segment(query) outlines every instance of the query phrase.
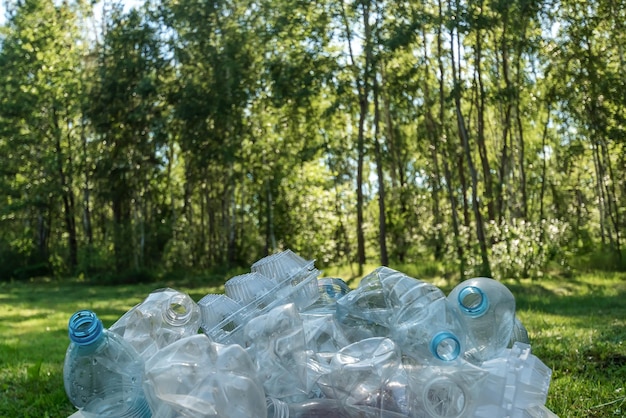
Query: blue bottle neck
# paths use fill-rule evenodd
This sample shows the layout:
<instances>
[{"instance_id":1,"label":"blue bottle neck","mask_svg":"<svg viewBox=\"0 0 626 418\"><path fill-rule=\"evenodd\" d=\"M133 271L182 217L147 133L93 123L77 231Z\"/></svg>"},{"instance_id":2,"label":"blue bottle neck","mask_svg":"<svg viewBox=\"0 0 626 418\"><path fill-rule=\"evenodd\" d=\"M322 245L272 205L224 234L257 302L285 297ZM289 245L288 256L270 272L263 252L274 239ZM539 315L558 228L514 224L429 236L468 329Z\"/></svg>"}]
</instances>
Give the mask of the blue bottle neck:
<instances>
[{"instance_id":1,"label":"blue bottle neck","mask_svg":"<svg viewBox=\"0 0 626 418\"><path fill-rule=\"evenodd\" d=\"M78 346L91 346L100 342L104 336L104 328L101 321L94 312L87 310L82 310L73 314L69 321L68 328L70 340Z\"/></svg>"}]
</instances>

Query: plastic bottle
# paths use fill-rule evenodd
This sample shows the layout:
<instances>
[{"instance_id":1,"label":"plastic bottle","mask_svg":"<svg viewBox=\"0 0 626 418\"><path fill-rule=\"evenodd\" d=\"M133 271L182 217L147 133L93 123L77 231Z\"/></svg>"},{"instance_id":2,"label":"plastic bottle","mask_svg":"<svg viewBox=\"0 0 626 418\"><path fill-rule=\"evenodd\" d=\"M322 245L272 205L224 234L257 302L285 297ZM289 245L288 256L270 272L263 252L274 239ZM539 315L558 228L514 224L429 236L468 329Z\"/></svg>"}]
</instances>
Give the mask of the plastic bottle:
<instances>
[{"instance_id":1,"label":"plastic bottle","mask_svg":"<svg viewBox=\"0 0 626 418\"><path fill-rule=\"evenodd\" d=\"M213 342L204 334L198 334L193 336L184 338L162 349L146 362L146 373L144 383L145 392L155 417L164 418L266 418L265 396L262 386L257 377L254 365L246 351L237 344L225 345Z\"/></svg>"},{"instance_id":2,"label":"plastic bottle","mask_svg":"<svg viewBox=\"0 0 626 418\"><path fill-rule=\"evenodd\" d=\"M268 418L402 418L407 416L376 408L364 406L343 405L338 400L326 398L312 399L297 403L288 403L271 398L267 398L267 404Z\"/></svg>"},{"instance_id":3,"label":"plastic bottle","mask_svg":"<svg viewBox=\"0 0 626 418\"><path fill-rule=\"evenodd\" d=\"M514 326L509 344L508 343L508 348L511 348L515 342L520 342L526 344L530 344L530 340L529 335L527 330L519 318L516 315L515 319Z\"/></svg>"},{"instance_id":4,"label":"plastic bottle","mask_svg":"<svg viewBox=\"0 0 626 418\"><path fill-rule=\"evenodd\" d=\"M397 346L391 339L382 337L373 337L348 345L335 354L330 363L330 372L320 377L319 382L320 386L327 397L340 400L343 404L354 405L377 406L382 389L388 380L400 370L401 360L401 353Z\"/></svg>"},{"instance_id":5,"label":"plastic bottle","mask_svg":"<svg viewBox=\"0 0 626 418\"><path fill-rule=\"evenodd\" d=\"M364 339L375 337L387 337L391 334L389 329L394 308L388 302L387 296L381 280L381 276L398 273L391 269L380 267L362 278L358 287L336 301L336 317L344 327L351 342L357 342Z\"/></svg>"},{"instance_id":6,"label":"plastic bottle","mask_svg":"<svg viewBox=\"0 0 626 418\"><path fill-rule=\"evenodd\" d=\"M144 360L148 359L160 349L184 337L197 334L201 323L200 310L196 303L186 294L170 288L154 290L143 302L134 307L111 327L110 330L119 334L133 346Z\"/></svg>"},{"instance_id":7,"label":"plastic bottle","mask_svg":"<svg viewBox=\"0 0 626 418\"><path fill-rule=\"evenodd\" d=\"M63 371L65 391L73 405L80 409L83 416L89 418L113 417L120 418L150 418L151 413L142 388L144 373L144 363L132 346L118 335L105 329L94 311L82 310L72 315L69 321L69 337L71 342L66 352Z\"/></svg>"},{"instance_id":8,"label":"plastic bottle","mask_svg":"<svg viewBox=\"0 0 626 418\"><path fill-rule=\"evenodd\" d=\"M496 357L504 351L510 343L515 325L515 298L508 288L501 283L491 278L480 277L464 281L455 287L448 296L448 301L459 315L469 337L469 341L465 356L471 362L479 363Z\"/></svg>"},{"instance_id":9,"label":"plastic bottle","mask_svg":"<svg viewBox=\"0 0 626 418\"><path fill-rule=\"evenodd\" d=\"M288 403L272 398L267 398L267 414L268 418L341 418L349 416L342 414L341 404L337 400L331 399L313 399L298 403Z\"/></svg>"},{"instance_id":10,"label":"plastic bottle","mask_svg":"<svg viewBox=\"0 0 626 418\"><path fill-rule=\"evenodd\" d=\"M398 344L404 354L423 363L448 363L457 360L464 349L466 336L458 316L448 304L444 293L435 285L412 278L404 274L382 266L378 271L385 295L387 305L393 308L389 326L391 338Z\"/></svg>"},{"instance_id":11,"label":"plastic bottle","mask_svg":"<svg viewBox=\"0 0 626 418\"><path fill-rule=\"evenodd\" d=\"M267 395L282 400L293 402L306 399L310 388L307 384L307 364L308 354L306 347L302 320L294 303L278 306L252 319L243 326L243 345L254 362Z\"/></svg>"}]
</instances>

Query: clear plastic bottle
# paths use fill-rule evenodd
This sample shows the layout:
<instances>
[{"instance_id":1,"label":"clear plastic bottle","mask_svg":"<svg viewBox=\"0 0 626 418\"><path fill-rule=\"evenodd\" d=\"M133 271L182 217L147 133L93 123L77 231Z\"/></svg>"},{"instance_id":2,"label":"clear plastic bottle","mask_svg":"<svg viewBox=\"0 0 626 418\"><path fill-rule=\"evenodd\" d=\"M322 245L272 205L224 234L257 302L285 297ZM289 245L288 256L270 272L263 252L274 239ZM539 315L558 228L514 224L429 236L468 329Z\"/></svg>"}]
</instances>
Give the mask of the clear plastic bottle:
<instances>
[{"instance_id":1,"label":"clear plastic bottle","mask_svg":"<svg viewBox=\"0 0 626 418\"><path fill-rule=\"evenodd\" d=\"M71 342L66 353L63 371L65 391L72 404L81 410L82 417L91 418L113 417L118 418L150 418L151 413L143 391L142 384L144 376L144 363L134 348L118 335L105 329L95 313L87 310L81 310L72 315L69 321L69 337Z\"/></svg>"},{"instance_id":2,"label":"clear plastic bottle","mask_svg":"<svg viewBox=\"0 0 626 418\"><path fill-rule=\"evenodd\" d=\"M349 345L337 352L330 362L330 372L320 377L319 384L326 397L340 400L343 404L352 405L377 406L383 389L387 381L399 372L401 364L401 353L397 346L391 339L382 337L373 337Z\"/></svg>"},{"instance_id":3,"label":"clear plastic bottle","mask_svg":"<svg viewBox=\"0 0 626 418\"><path fill-rule=\"evenodd\" d=\"M160 349L184 337L197 334L201 324L200 309L190 296L185 293L169 288L154 290L143 302L134 307L110 327L111 331L119 334L133 346L144 360L148 359Z\"/></svg>"},{"instance_id":4,"label":"clear plastic bottle","mask_svg":"<svg viewBox=\"0 0 626 418\"><path fill-rule=\"evenodd\" d=\"M530 344L530 340L529 335L527 330L519 318L516 315L515 319L514 326L511 338L507 348L511 348L515 342L520 342L526 344Z\"/></svg>"},{"instance_id":5,"label":"clear plastic bottle","mask_svg":"<svg viewBox=\"0 0 626 418\"><path fill-rule=\"evenodd\" d=\"M515 298L507 287L494 279L482 277L478 277L464 281L455 287L447 297L450 304L459 314L469 338L468 345L465 356L468 360L478 364L482 362L496 357L504 351L510 343L515 325Z\"/></svg>"},{"instance_id":6,"label":"clear plastic bottle","mask_svg":"<svg viewBox=\"0 0 626 418\"><path fill-rule=\"evenodd\" d=\"M309 354L306 349L304 332L302 320L294 303L278 306L252 319L243 326L243 345L254 362L267 395L285 401L292 402L306 399L310 388L307 383L307 361Z\"/></svg>"},{"instance_id":7,"label":"clear plastic bottle","mask_svg":"<svg viewBox=\"0 0 626 418\"><path fill-rule=\"evenodd\" d=\"M341 405L337 400L321 398L322 399L313 399L297 403L288 403L272 398L267 398L267 414L268 418L344 418L349 416L342 413Z\"/></svg>"},{"instance_id":8,"label":"clear plastic bottle","mask_svg":"<svg viewBox=\"0 0 626 418\"><path fill-rule=\"evenodd\" d=\"M251 358L243 348L236 344L225 345L213 342L204 334L198 334L177 341L161 350L146 362L146 373L144 381L144 389L155 417L162 418L266 418L265 395Z\"/></svg>"},{"instance_id":9,"label":"clear plastic bottle","mask_svg":"<svg viewBox=\"0 0 626 418\"><path fill-rule=\"evenodd\" d=\"M351 341L356 342L363 339L374 337L388 337L391 318L393 307L389 305L381 278L394 270L381 267L362 278L357 288L347 294L336 301L336 315L340 323L344 325Z\"/></svg>"}]
</instances>

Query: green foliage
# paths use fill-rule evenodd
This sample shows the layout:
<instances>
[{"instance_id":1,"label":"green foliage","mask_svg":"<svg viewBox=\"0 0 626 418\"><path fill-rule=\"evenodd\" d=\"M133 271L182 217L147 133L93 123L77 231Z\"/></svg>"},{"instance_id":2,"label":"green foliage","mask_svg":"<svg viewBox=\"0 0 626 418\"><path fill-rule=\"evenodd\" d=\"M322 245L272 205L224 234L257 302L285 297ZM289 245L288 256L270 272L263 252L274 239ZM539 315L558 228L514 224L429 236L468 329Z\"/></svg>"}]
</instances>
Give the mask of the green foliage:
<instances>
[{"instance_id":1,"label":"green foliage","mask_svg":"<svg viewBox=\"0 0 626 418\"><path fill-rule=\"evenodd\" d=\"M570 238L570 228L568 224L555 219L545 220L535 223L514 219L513 221L498 225L494 223L490 224L489 234L495 242L491 247L492 269L493 277L500 279L542 278L550 262L560 263L562 271L567 269L568 252L566 248Z\"/></svg>"},{"instance_id":2,"label":"green foliage","mask_svg":"<svg viewBox=\"0 0 626 418\"><path fill-rule=\"evenodd\" d=\"M515 278L538 277L555 265L564 270L568 262L622 268L626 181L621 174L626 163L623 89L624 10L609 1L564 1L557 7L543 1L453 2L378 2L206 1L149 2L137 8L108 4L99 24L94 24L94 5L82 2L57 4L44 0L7 2L8 13L0 37L0 280L80 275L109 282L152 280L161 274L178 270L196 272L246 265L271 252L289 247L324 266L358 260L363 242L366 258L360 264L381 261L385 247L391 262L407 265L429 259L444 277L461 278L491 269L494 276Z\"/></svg>"}]
</instances>

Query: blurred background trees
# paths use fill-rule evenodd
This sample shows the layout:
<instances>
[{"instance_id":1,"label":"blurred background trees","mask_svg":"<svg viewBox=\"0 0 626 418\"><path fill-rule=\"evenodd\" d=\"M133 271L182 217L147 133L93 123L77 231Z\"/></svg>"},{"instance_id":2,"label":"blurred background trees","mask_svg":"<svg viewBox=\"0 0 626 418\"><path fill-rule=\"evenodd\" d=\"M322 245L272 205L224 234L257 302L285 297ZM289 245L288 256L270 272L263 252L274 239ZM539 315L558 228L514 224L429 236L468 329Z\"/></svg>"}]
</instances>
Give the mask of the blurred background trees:
<instances>
[{"instance_id":1,"label":"blurred background trees","mask_svg":"<svg viewBox=\"0 0 626 418\"><path fill-rule=\"evenodd\" d=\"M595 263L600 267L621 268L626 196L625 162L626 74L624 63L626 5L616 1L458 0L406 1L365 0L317 1L281 0L148 0L144 3L54 2L50 0L5 1L0 42L0 281L43 275L82 275L110 280L138 280L166 272L180 274L246 265L273 251L289 248L321 265L406 263L439 266L447 276L539 277L552 265Z\"/></svg>"}]
</instances>

